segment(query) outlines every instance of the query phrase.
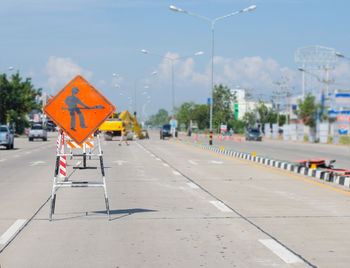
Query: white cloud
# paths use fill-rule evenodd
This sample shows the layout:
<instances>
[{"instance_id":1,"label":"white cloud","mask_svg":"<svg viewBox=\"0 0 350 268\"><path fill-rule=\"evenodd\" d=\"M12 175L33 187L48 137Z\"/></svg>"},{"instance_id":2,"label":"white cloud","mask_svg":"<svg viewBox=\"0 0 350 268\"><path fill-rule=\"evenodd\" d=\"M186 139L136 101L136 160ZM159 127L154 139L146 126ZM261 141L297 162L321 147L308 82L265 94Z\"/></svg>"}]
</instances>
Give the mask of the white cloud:
<instances>
[{"instance_id":1,"label":"white cloud","mask_svg":"<svg viewBox=\"0 0 350 268\"><path fill-rule=\"evenodd\" d=\"M50 56L46 65L45 72L48 76L48 80L46 86L50 91L51 93L56 92L66 85L72 79L77 75L82 75L85 79L89 80L92 76L92 72L85 70L77 64L70 58L63 58L52 56Z\"/></svg>"},{"instance_id":2,"label":"white cloud","mask_svg":"<svg viewBox=\"0 0 350 268\"><path fill-rule=\"evenodd\" d=\"M174 75L176 78L176 83L181 85L182 84L186 84L191 83L203 85L207 84L211 81L209 81L208 70L203 74L195 71L195 63L194 58L190 57L190 58L175 60L174 63ZM159 70L159 75L163 80L168 81L171 79L171 61L167 59L163 59L158 68ZM175 53L168 52L165 56L166 57L175 59L179 57L179 55Z\"/></svg>"},{"instance_id":3,"label":"white cloud","mask_svg":"<svg viewBox=\"0 0 350 268\"><path fill-rule=\"evenodd\" d=\"M282 76L288 77L293 80L296 76L296 72L286 67L282 67L275 59L264 59L259 56L254 57L247 57L236 60L219 57L215 57L214 61L215 67L214 66L215 74L215 83L222 83L228 85L239 85L246 88L269 89L273 87L273 81L280 81Z\"/></svg>"},{"instance_id":4,"label":"white cloud","mask_svg":"<svg viewBox=\"0 0 350 268\"><path fill-rule=\"evenodd\" d=\"M290 78L289 87L295 89L291 94L298 94L297 90L301 92L300 74L293 70L285 66L281 66L276 60L269 58L265 59L259 56L251 57L246 57L239 59L226 58L218 56L214 58L214 84L220 83L229 87L237 87L254 89L253 97L257 97L262 94L263 99L268 100L277 87L273 82L281 81L283 76ZM192 57L175 61L174 60L175 106L184 102L191 101L199 103L205 103L210 95L211 79L211 61L209 60L204 67L196 65L197 57ZM170 93L171 69L171 61L164 58L158 67L159 73L159 79L162 84L162 90L157 97L162 103L169 102L171 97ZM177 54L168 52L165 56L175 58L179 56Z\"/></svg>"},{"instance_id":5,"label":"white cloud","mask_svg":"<svg viewBox=\"0 0 350 268\"><path fill-rule=\"evenodd\" d=\"M214 59L214 83L216 84L221 83L228 86L234 86L238 85L242 87L262 89L270 89L274 87L273 84L274 81L280 81L282 76L287 77L294 81L297 76L297 72L281 65L276 60L269 58L264 60L261 56L249 57L245 57L237 60L217 56ZM179 85L195 85L206 86L210 85L211 79L211 62L209 62L203 72L197 72L195 69L195 58L187 58L189 59L175 61L174 63L176 82ZM164 59L158 67L164 80L169 80L171 76L171 61ZM175 58L179 55L168 52L165 56Z\"/></svg>"}]
</instances>

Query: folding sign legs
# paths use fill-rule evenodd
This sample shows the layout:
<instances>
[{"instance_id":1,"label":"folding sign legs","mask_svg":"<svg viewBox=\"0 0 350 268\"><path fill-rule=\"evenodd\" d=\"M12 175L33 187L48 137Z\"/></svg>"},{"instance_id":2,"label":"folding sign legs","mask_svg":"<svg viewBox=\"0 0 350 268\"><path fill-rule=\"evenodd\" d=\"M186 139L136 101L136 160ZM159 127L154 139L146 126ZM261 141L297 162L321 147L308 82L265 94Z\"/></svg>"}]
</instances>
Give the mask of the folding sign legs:
<instances>
[{"instance_id":1,"label":"folding sign legs","mask_svg":"<svg viewBox=\"0 0 350 268\"><path fill-rule=\"evenodd\" d=\"M109 221L110 220L110 216L109 203L107 191L105 175L103 161L102 155L99 156L100 160L100 163L101 171L103 179L104 196L105 198L106 211L108 216Z\"/></svg>"},{"instance_id":2,"label":"folding sign legs","mask_svg":"<svg viewBox=\"0 0 350 268\"><path fill-rule=\"evenodd\" d=\"M60 165L60 156L75 156L72 154L66 154L59 149L57 149L56 161L54 177L53 186L51 195L50 204L49 220L51 221L55 210L56 194L57 190L61 187L103 187L105 201L106 211L109 221L110 219L110 215L109 202L108 198L106 181L103 161L102 150L100 140L100 135L97 136L98 142L98 154L86 153L86 148L84 144L83 154L75 155L76 156L83 156L83 164L85 169L87 168L86 165L87 156L93 156L91 155L99 156L99 159L102 177L102 181L68 181L68 177L64 182L58 180L58 177ZM62 138L62 132L60 132L58 146L60 149L62 142L64 146L64 141Z\"/></svg>"}]
</instances>

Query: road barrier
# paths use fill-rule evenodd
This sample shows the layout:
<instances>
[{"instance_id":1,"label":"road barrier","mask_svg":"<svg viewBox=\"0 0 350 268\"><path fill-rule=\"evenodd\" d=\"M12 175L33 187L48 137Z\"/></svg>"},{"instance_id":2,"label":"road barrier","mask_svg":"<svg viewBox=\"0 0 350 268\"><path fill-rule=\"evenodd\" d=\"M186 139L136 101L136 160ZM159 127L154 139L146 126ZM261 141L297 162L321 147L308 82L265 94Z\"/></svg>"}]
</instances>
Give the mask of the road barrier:
<instances>
[{"instance_id":1,"label":"road barrier","mask_svg":"<svg viewBox=\"0 0 350 268\"><path fill-rule=\"evenodd\" d=\"M109 203L108 198L106 181L103 160L103 154L100 139L100 134L97 134L96 136L98 148L98 153L95 154L91 152L87 153L86 150L87 147L86 142L82 144L83 148L79 147L83 151L79 153L65 153L62 149L67 145L68 139L65 139L65 135L63 131L59 130L58 140L58 144L56 152L56 162L53 183L51 198L49 217L50 222L52 220L52 216L55 212L56 194L58 189L62 187L103 187L104 191L105 202L108 219L110 219ZM75 169L97 169L97 167L91 167L87 166L87 157L97 156L99 159L100 166L102 178L102 181L70 181L66 175L64 176L63 180L58 178L60 168L63 157L68 157L66 156L75 157L83 157L83 166L72 167Z\"/></svg>"},{"instance_id":2,"label":"road barrier","mask_svg":"<svg viewBox=\"0 0 350 268\"><path fill-rule=\"evenodd\" d=\"M59 163L59 173L61 177L66 177L66 174L67 160L66 156L60 156ZM64 154L65 152L64 139L65 141L65 135L63 132L61 136L60 135L58 132L57 145L57 150L60 154Z\"/></svg>"}]
</instances>

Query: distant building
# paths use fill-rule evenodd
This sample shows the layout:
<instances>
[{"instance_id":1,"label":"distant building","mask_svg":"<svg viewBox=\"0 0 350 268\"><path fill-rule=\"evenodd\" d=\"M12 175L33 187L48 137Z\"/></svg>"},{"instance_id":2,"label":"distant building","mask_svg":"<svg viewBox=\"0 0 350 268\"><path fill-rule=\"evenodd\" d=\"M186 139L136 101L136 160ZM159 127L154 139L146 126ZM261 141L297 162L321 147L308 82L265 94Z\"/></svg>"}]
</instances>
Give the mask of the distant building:
<instances>
[{"instance_id":1,"label":"distant building","mask_svg":"<svg viewBox=\"0 0 350 268\"><path fill-rule=\"evenodd\" d=\"M251 96L248 96L247 91L246 89L237 88L235 89L231 89L232 94L234 94L236 98L235 101L233 101L231 105L231 108L234 112L236 120L237 119L242 120L245 114L246 113L252 111L257 107L258 103L259 102L249 100ZM268 107L272 107L272 104L268 103L264 104Z\"/></svg>"}]
</instances>

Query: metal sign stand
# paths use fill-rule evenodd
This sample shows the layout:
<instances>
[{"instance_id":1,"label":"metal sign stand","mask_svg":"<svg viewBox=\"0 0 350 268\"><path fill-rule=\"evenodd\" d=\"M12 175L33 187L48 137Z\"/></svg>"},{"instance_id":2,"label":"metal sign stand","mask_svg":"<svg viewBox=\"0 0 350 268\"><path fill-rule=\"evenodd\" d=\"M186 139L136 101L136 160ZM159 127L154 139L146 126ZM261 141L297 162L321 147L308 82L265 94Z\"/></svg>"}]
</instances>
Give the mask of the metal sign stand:
<instances>
[{"instance_id":1,"label":"metal sign stand","mask_svg":"<svg viewBox=\"0 0 350 268\"><path fill-rule=\"evenodd\" d=\"M56 156L56 161L51 199L50 209L49 216L49 220L52 221L52 216L55 212L56 194L57 190L62 187L103 187L104 191L105 202L107 215L110 221L110 216L109 203L108 199L106 181L102 154L103 156L100 139L100 134L97 135L98 154L93 154L92 152L86 153L86 145L84 144L83 150L83 154L75 154L71 151L68 153L61 152L63 130L59 130L59 145L57 149ZM83 167L73 167L73 169L97 169L97 167L88 167L86 164L87 155L91 159L92 156L98 156L99 158L100 165L102 177L102 181L69 181L66 176L63 181L58 179L60 160L60 156L79 157L83 157Z\"/></svg>"}]
</instances>

